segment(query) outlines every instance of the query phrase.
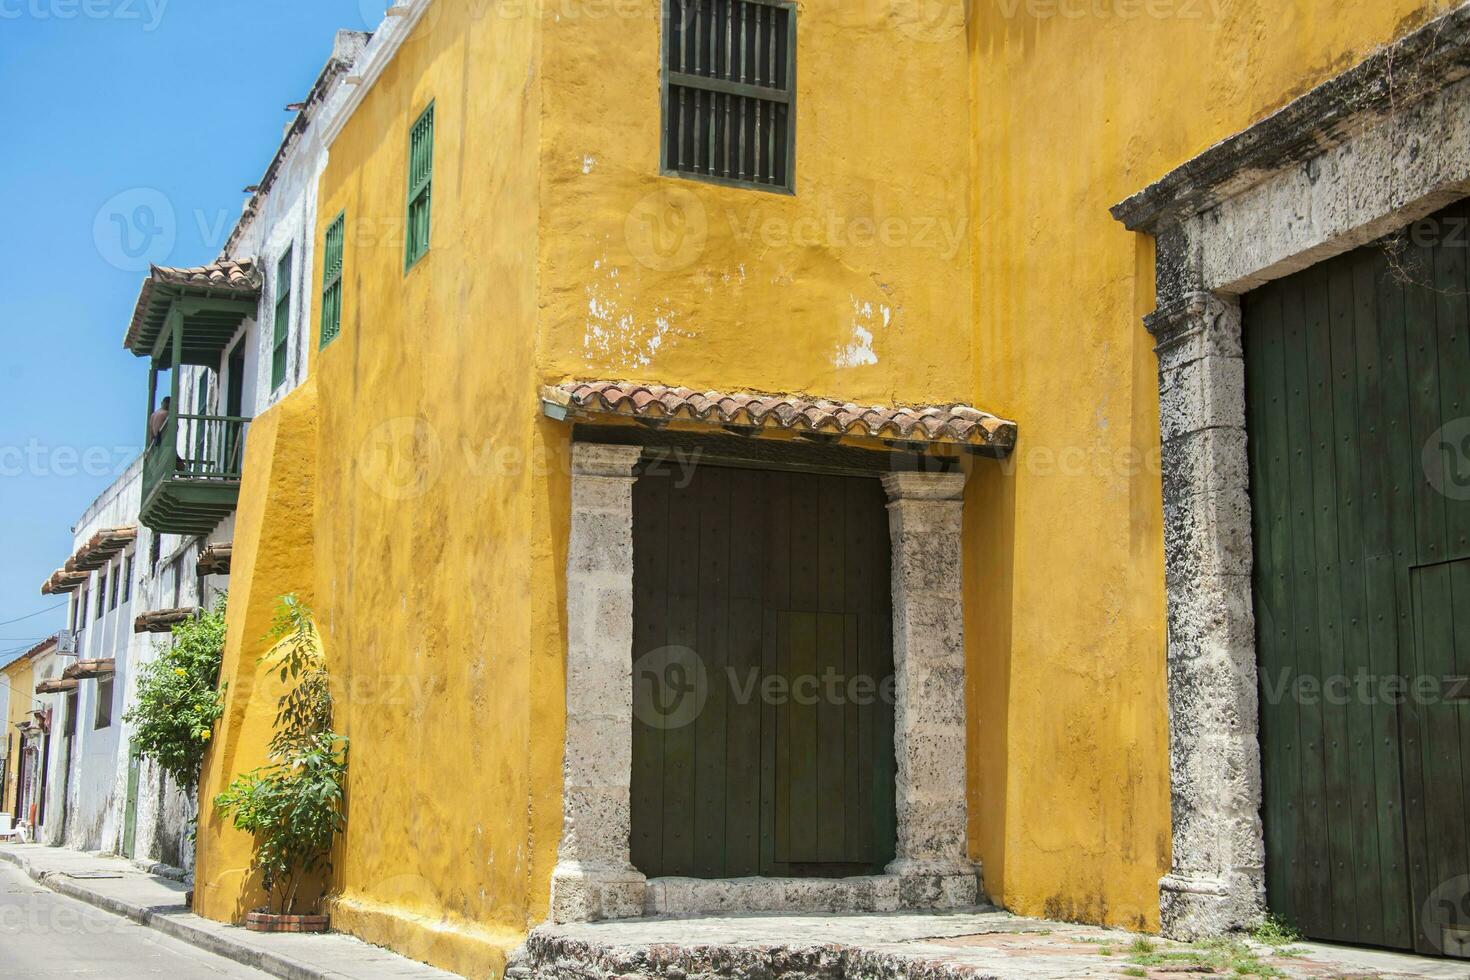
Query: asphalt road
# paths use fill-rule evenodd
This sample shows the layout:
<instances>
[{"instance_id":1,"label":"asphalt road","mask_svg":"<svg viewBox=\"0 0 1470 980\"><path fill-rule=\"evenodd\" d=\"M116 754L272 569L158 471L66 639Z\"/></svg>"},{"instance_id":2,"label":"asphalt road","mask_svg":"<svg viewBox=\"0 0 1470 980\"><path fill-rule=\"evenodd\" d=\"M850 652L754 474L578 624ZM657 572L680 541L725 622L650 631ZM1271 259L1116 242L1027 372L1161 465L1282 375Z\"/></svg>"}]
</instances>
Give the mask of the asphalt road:
<instances>
[{"instance_id":1,"label":"asphalt road","mask_svg":"<svg viewBox=\"0 0 1470 980\"><path fill-rule=\"evenodd\" d=\"M269 975L195 948L156 931L43 888L13 866L0 861L0 978L94 977L109 980L136 980L165 977L175 980L202 978L264 978Z\"/></svg>"}]
</instances>

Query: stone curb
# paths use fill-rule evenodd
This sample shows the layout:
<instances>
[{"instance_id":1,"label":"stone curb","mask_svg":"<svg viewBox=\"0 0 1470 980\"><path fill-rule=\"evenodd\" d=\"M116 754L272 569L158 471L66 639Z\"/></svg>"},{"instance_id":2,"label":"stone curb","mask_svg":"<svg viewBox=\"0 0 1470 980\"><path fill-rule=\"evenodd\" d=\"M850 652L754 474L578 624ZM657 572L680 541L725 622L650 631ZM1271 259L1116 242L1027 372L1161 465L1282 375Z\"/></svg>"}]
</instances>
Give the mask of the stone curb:
<instances>
[{"instance_id":1,"label":"stone curb","mask_svg":"<svg viewBox=\"0 0 1470 980\"><path fill-rule=\"evenodd\" d=\"M344 975L335 971L320 969L279 954L254 948L208 928L197 926L176 917L189 913L189 908L183 905L143 907L98 893L57 872L36 872L22 854L0 850L0 858L19 868L38 883L55 892L91 905L245 966L255 968L285 980L342 980Z\"/></svg>"}]
</instances>

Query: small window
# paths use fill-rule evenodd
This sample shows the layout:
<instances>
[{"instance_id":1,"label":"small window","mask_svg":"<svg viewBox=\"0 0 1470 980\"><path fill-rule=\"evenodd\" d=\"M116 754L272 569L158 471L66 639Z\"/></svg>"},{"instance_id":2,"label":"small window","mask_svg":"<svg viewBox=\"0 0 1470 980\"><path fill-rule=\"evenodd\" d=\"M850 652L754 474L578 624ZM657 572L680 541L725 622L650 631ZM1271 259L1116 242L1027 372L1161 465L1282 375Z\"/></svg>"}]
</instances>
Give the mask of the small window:
<instances>
[{"instance_id":1,"label":"small window","mask_svg":"<svg viewBox=\"0 0 1470 980\"><path fill-rule=\"evenodd\" d=\"M110 602L109 608L115 610L117 607L119 599L121 568L121 564L115 564L112 569L111 573Z\"/></svg>"},{"instance_id":2,"label":"small window","mask_svg":"<svg viewBox=\"0 0 1470 980\"><path fill-rule=\"evenodd\" d=\"M123 592L121 601L125 605L131 601L131 592L133 579L134 565L134 556L130 554L125 558L123 579L122 586Z\"/></svg>"},{"instance_id":3,"label":"small window","mask_svg":"<svg viewBox=\"0 0 1470 980\"><path fill-rule=\"evenodd\" d=\"M155 571L161 559L161 534L157 532L150 532L149 536L150 540L149 549L149 568Z\"/></svg>"},{"instance_id":4,"label":"small window","mask_svg":"<svg viewBox=\"0 0 1470 980\"><path fill-rule=\"evenodd\" d=\"M104 615L106 608L107 576L105 571L100 571L97 576L96 604L95 611L95 618L99 619Z\"/></svg>"},{"instance_id":5,"label":"small window","mask_svg":"<svg viewBox=\"0 0 1470 980\"><path fill-rule=\"evenodd\" d=\"M66 695L66 711L64 731L68 736L73 736L77 733L79 720L78 696L74 691Z\"/></svg>"},{"instance_id":6,"label":"small window","mask_svg":"<svg viewBox=\"0 0 1470 980\"><path fill-rule=\"evenodd\" d=\"M320 338L320 346L324 347L338 336L341 329L344 257L345 212L338 215L327 230L324 243L323 286Z\"/></svg>"},{"instance_id":7,"label":"small window","mask_svg":"<svg viewBox=\"0 0 1470 980\"><path fill-rule=\"evenodd\" d=\"M276 297L274 315L271 384L272 391L280 387L286 378L291 311L292 271L293 248L288 247L279 261L275 281Z\"/></svg>"},{"instance_id":8,"label":"small window","mask_svg":"<svg viewBox=\"0 0 1470 980\"><path fill-rule=\"evenodd\" d=\"M793 3L770 0L664 0L663 75L663 172L722 184L790 192L794 188L795 132L796 11Z\"/></svg>"},{"instance_id":9,"label":"small window","mask_svg":"<svg viewBox=\"0 0 1470 980\"><path fill-rule=\"evenodd\" d=\"M112 721L113 697L113 678L109 676L96 680L96 701L94 723L94 729L102 729L110 727Z\"/></svg>"},{"instance_id":10,"label":"small window","mask_svg":"<svg viewBox=\"0 0 1470 980\"><path fill-rule=\"evenodd\" d=\"M86 627L88 612L88 603L89 593L84 587L78 594L78 618L77 629L80 630Z\"/></svg>"},{"instance_id":11,"label":"small window","mask_svg":"<svg viewBox=\"0 0 1470 980\"><path fill-rule=\"evenodd\" d=\"M431 218L431 193L433 162L434 124L434 106L432 102L414 124L410 132L405 272L421 259L429 249Z\"/></svg>"}]
</instances>

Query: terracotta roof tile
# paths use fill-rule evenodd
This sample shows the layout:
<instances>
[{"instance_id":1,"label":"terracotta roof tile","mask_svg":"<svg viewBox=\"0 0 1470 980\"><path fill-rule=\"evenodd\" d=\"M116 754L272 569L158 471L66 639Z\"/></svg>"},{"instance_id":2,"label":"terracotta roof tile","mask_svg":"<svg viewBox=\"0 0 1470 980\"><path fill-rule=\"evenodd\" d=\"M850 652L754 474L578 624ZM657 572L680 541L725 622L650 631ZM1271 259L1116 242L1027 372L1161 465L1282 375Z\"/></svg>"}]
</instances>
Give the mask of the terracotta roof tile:
<instances>
[{"instance_id":1,"label":"terracotta roof tile","mask_svg":"<svg viewBox=\"0 0 1470 980\"><path fill-rule=\"evenodd\" d=\"M872 406L797 395L699 392L688 388L620 381L585 381L543 388L543 400L564 410L568 417L619 416L642 420L688 420L712 425L863 436L908 443L935 443L981 448L1005 455L1015 446L1016 424L967 405L939 405L894 407Z\"/></svg>"},{"instance_id":2,"label":"terracotta roof tile","mask_svg":"<svg viewBox=\"0 0 1470 980\"><path fill-rule=\"evenodd\" d=\"M123 345L141 356L140 349L156 333L161 312L167 305L168 297L181 292L197 291L246 299L258 297L263 284L261 275L253 259L219 261L207 266L183 268L152 266L141 288Z\"/></svg>"}]
</instances>

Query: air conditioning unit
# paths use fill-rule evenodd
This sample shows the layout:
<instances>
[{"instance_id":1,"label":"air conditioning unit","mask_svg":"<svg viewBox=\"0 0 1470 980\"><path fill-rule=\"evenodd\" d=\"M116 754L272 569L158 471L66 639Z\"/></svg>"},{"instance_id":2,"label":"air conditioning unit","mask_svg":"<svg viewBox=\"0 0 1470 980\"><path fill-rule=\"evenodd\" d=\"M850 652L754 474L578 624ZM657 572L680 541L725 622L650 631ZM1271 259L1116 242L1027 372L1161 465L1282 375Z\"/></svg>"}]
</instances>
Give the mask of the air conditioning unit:
<instances>
[{"instance_id":1,"label":"air conditioning unit","mask_svg":"<svg viewBox=\"0 0 1470 980\"><path fill-rule=\"evenodd\" d=\"M59 655L75 655L76 651L76 636L74 632L70 630L61 630L56 635L56 646L55 653Z\"/></svg>"}]
</instances>

